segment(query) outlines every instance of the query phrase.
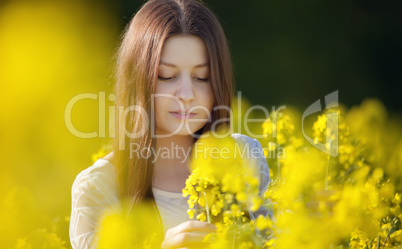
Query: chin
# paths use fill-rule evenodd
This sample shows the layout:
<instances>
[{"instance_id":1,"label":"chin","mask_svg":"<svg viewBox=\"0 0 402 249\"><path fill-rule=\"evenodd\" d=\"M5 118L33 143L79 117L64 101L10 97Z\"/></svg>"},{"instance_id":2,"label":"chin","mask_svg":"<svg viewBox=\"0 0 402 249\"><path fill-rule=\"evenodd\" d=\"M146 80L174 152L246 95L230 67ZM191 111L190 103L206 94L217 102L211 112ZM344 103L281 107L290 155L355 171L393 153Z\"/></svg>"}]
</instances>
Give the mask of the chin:
<instances>
[{"instance_id":1,"label":"chin","mask_svg":"<svg viewBox=\"0 0 402 249\"><path fill-rule=\"evenodd\" d=\"M202 128L204 126L198 127L199 126L195 127L189 127L187 130L186 127L183 127L181 130L177 131L177 127L175 127L171 129L166 129L162 132L156 133L169 137L166 135L175 136L177 135L182 136L187 136L195 134L198 130Z\"/></svg>"}]
</instances>

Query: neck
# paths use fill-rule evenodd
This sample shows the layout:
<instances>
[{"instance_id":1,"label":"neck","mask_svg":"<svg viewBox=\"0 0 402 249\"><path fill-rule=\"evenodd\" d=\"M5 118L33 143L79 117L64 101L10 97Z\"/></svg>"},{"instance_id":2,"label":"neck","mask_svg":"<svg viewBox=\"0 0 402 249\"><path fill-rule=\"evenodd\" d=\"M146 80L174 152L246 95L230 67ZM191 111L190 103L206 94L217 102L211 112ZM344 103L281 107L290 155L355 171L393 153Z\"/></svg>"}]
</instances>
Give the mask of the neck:
<instances>
[{"instance_id":1,"label":"neck","mask_svg":"<svg viewBox=\"0 0 402 249\"><path fill-rule=\"evenodd\" d=\"M187 136L183 135L175 135L175 136L164 138L159 138L156 140L155 151L155 161L154 165L157 167L171 168L171 167L175 168L186 165L189 158L191 154L191 149L194 142L194 138L190 135Z\"/></svg>"},{"instance_id":2,"label":"neck","mask_svg":"<svg viewBox=\"0 0 402 249\"><path fill-rule=\"evenodd\" d=\"M185 181L190 173L190 170L188 166L188 160L191 154L191 149L193 144L194 138L190 136L180 136L179 135L166 138L158 138L156 141L155 150L154 173L152 186L166 191L175 192L180 192L185 186Z\"/></svg>"}]
</instances>

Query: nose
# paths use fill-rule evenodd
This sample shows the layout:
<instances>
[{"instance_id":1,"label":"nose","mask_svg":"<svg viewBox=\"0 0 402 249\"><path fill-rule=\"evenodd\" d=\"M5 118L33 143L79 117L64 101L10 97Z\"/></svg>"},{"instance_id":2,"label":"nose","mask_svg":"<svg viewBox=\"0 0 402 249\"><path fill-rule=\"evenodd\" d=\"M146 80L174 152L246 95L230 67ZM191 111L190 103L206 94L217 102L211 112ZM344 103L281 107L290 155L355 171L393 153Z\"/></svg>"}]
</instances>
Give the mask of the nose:
<instances>
[{"instance_id":1,"label":"nose","mask_svg":"<svg viewBox=\"0 0 402 249\"><path fill-rule=\"evenodd\" d=\"M178 88L176 92L175 96L183 102L190 102L194 100L194 91L192 82L191 78L187 76L183 76L180 80L180 84L178 84Z\"/></svg>"}]
</instances>

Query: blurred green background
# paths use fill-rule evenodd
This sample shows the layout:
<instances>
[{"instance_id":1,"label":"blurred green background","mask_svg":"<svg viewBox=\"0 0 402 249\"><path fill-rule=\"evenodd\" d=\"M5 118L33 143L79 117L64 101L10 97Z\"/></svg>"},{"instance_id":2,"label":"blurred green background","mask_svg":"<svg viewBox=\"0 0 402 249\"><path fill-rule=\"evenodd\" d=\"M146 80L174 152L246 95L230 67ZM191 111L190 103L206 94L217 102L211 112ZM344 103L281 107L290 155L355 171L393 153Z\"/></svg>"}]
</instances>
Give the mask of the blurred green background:
<instances>
[{"instance_id":1,"label":"blurred green background","mask_svg":"<svg viewBox=\"0 0 402 249\"><path fill-rule=\"evenodd\" d=\"M217 15L225 29L230 43L236 74L237 88L256 103L267 105L292 104L304 109L315 100L335 90L340 90L340 101L349 106L359 104L365 97L378 97L391 111L402 111L402 104L399 97L402 92L402 75L399 71L402 67L402 1L348 0L330 1L310 0L296 1L298 0L282 1L258 0L246 1L210 0L205 2ZM123 1L115 5L121 23L125 24L143 1Z\"/></svg>"},{"instance_id":2,"label":"blurred green background","mask_svg":"<svg viewBox=\"0 0 402 249\"><path fill-rule=\"evenodd\" d=\"M105 138L79 138L70 133L65 124L65 109L69 100L78 94L106 92L106 108L113 105L107 98L113 87L112 57L124 27L144 1L88 1L2 0L0 4L0 104L2 109L0 117L0 147L2 163L0 181L0 248L25 248L29 245L46 245L50 248L69 247L68 232L68 217L70 213L71 187L76 174L93 163L91 157L107 141L108 131ZM292 1L278 1L256 0L249 1L215 0L205 2L218 16L227 34L233 58L237 88L253 104L268 106L292 105L303 111L312 103L335 90L339 90L339 101L349 106L360 104L363 99L373 97L380 99L391 114L402 113L402 104L399 97L402 91L401 67L402 49L402 1L320 1L316 0ZM98 131L98 99L80 100L72 110L72 122L76 129L85 132Z\"/></svg>"}]
</instances>

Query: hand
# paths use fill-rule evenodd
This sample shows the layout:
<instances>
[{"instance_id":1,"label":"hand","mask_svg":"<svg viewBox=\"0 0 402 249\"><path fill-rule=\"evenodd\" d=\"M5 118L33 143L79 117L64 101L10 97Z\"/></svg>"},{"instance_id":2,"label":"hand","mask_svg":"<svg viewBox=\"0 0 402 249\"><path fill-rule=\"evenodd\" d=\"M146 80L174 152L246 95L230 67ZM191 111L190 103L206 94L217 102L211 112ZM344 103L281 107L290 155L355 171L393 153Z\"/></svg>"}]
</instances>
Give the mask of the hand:
<instances>
[{"instance_id":1,"label":"hand","mask_svg":"<svg viewBox=\"0 0 402 249\"><path fill-rule=\"evenodd\" d=\"M167 230L164 240L161 245L162 249L181 248L205 248L206 244L203 240L205 236L209 233L216 231L216 226L210 223L192 220L189 221L187 221Z\"/></svg>"}]
</instances>

